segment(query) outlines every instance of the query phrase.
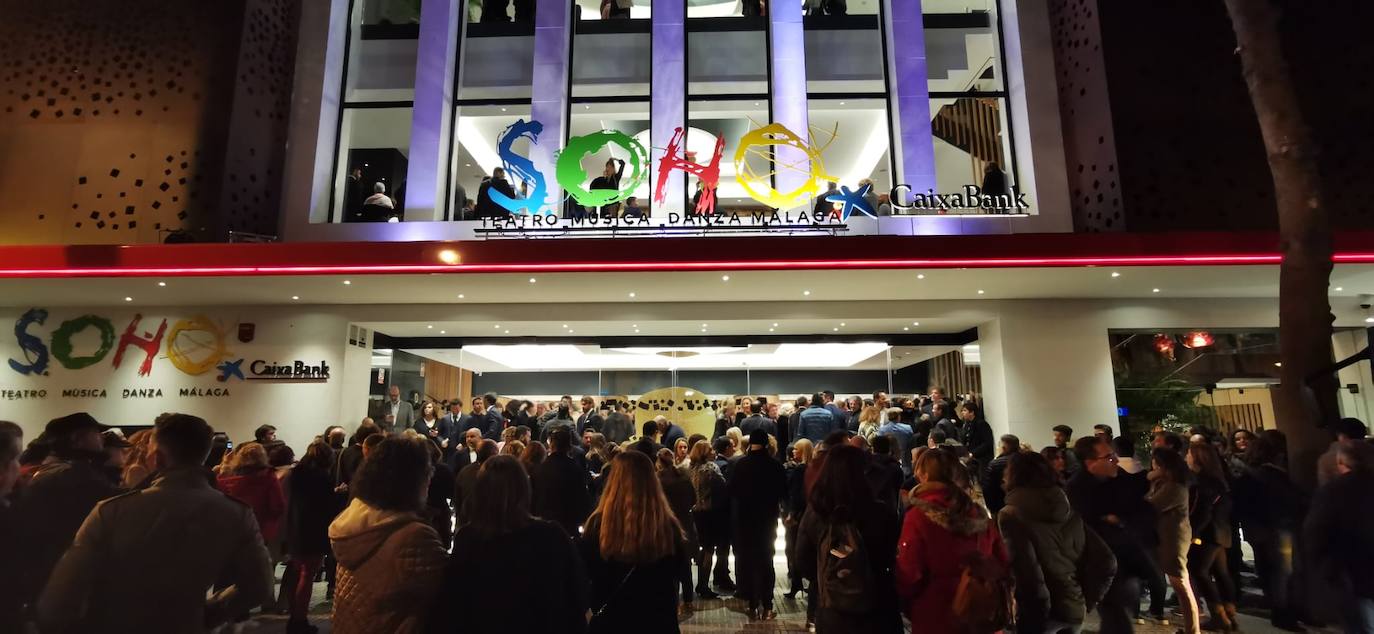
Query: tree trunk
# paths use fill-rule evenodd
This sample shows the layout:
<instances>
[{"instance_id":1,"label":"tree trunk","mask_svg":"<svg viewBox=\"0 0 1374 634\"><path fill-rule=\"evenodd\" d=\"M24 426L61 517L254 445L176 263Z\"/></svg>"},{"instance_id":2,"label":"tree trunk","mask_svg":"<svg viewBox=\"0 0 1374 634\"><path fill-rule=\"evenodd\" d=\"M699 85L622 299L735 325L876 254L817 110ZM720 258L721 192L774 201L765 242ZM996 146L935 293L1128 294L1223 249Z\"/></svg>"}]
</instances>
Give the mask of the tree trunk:
<instances>
[{"instance_id":1,"label":"tree trunk","mask_svg":"<svg viewBox=\"0 0 1374 634\"><path fill-rule=\"evenodd\" d=\"M1288 437L1291 475L1299 482L1314 483L1316 458L1330 441L1329 433L1319 428L1338 418L1337 397L1338 382L1333 372L1322 372L1332 365L1332 326L1334 319L1327 296L1333 256L1331 232L1316 160L1317 148L1302 115L1288 65L1282 54L1278 25L1278 11L1272 0L1225 0L1237 41L1244 76L1260 126L1275 189L1281 252L1279 313L1280 329L1281 383L1275 405L1278 426Z\"/></svg>"}]
</instances>

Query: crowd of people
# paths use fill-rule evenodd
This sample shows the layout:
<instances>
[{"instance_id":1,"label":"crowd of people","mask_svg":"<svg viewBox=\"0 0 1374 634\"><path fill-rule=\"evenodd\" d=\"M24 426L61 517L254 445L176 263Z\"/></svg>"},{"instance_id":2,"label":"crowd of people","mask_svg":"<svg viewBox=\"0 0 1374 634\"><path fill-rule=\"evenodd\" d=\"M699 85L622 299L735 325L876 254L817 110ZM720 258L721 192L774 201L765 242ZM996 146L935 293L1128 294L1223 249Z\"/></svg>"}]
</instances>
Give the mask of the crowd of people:
<instances>
[{"instance_id":1,"label":"crowd of people","mask_svg":"<svg viewBox=\"0 0 1374 634\"><path fill-rule=\"evenodd\" d=\"M779 525L784 533L789 601L805 592L807 620L819 632L1077 632L1094 609L1105 633L1128 632L1147 619L1180 625L1179 632L1236 631L1241 534L1255 552L1254 568L1274 625L1294 632L1316 621L1308 596L1321 586L1338 598L1347 632L1370 632L1374 624L1374 450L1356 419L1340 421L1337 440L1319 464L1321 486L1309 497L1290 479L1283 434L1238 430L1227 439L1209 428L1153 433L1147 466L1135 457L1135 441L1104 424L1082 438L1063 425L1053 428L1053 444L1037 451L1011 434L995 439L974 395L951 401L939 387L914 398L846 398L824 391L784 404L749 397L722 400L712 436L690 434L662 416L635 426L623 403L570 398L543 405L483 395L465 415L461 401L410 406L394 387L380 424L365 419L351 435L336 425L315 436L299 459L268 424L237 446L200 417L166 413L129 438L82 412L54 419L26 446L19 425L0 423L0 632L198 631L246 621L257 611L289 614L287 632L315 632L307 617L315 582L328 586L334 632L674 632L698 602L732 596L754 621L776 620L774 552Z\"/></svg>"}]
</instances>

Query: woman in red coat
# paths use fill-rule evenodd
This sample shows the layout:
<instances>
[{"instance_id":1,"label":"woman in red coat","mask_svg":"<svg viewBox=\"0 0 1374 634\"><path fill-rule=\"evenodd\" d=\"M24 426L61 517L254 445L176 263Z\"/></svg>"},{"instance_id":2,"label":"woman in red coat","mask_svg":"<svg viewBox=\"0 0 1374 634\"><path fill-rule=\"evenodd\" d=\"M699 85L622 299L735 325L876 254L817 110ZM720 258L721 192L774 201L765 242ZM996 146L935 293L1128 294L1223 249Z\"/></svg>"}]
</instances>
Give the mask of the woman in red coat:
<instances>
[{"instance_id":1,"label":"woman in red coat","mask_svg":"<svg viewBox=\"0 0 1374 634\"><path fill-rule=\"evenodd\" d=\"M956 485L955 470L963 468L951 452L938 448L923 452L913 470L920 484L911 492L912 506L905 517L898 547L896 566L896 582L898 595L911 620L913 634L925 632L943 634L962 632L965 628L955 620L952 608L966 555L976 551L1005 565L1009 559L995 523L991 521L985 510Z\"/></svg>"},{"instance_id":2,"label":"woman in red coat","mask_svg":"<svg viewBox=\"0 0 1374 634\"><path fill-rule=\"evenodd\" d=\"M243 503L252 509L259 525L264 541L270 543L276 538L286 507L283 491L275 470L268 463L267 454L262 444L253 442L243 445L233 453L217 478L218 488L227 495Z\"/></svg>"}]
</instances>

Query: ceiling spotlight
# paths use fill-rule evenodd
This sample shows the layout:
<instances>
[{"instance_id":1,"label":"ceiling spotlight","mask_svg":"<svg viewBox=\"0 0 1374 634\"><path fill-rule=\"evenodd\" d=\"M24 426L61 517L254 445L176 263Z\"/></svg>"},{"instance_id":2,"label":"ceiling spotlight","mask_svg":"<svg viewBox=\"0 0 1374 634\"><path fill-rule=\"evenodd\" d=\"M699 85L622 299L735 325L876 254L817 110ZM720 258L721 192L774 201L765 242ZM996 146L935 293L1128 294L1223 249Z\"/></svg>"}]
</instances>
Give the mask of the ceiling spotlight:
<instances>
[{"instance_id":1,"label":"ceiling spotlight","mask_svg":"<svg viewBox=\"0 0 1374 634\"><path fill-rule=\"evenodd\" d=\"M804 296L809 296L811 293L811 291L809 290L804 290L803 293Z\"/></svg>"},{"instance_id":2,"label":"ceiling spotlight","mask_svg":"<svg viewBox=\"0 0 1374 634\"><path fill-rule=\"evenodd\" d=\"M453 265L459 263L459 257L456 251L449 249L441 250L438 255L439 260L445 264Z\"/></svg>"},{"instance_id":3,"label":"ceiling spotlight","mask_svg":"<svg viewBox=\"0 0 1374 634\"><path fill-rule=\"evenodd\" d=\"M1335 287L1333 290L1336 292L1341 292L1343 291L1343 287Z\"/></svg>"},{"instance_id":4,"label":"ceiling spotlight","mask_svg":"<svg viewBox=\"0 0 1374 634\"><path fill-rule=\"evenodd\" d=\"M908 327L903 327L902 330L905 331L909 331L910 328Z\"/></svg>"},{"instance_id":5,"label":"ceiling spotlight","mask_svg":"<svg viewBox=\"0 0 1374 634\"><path fill-rule=\"evenodd\" d=\"M537 279L532 277L527 281L532 284L537 282Z\"/></svg>"},{"instance_id":6,"label":"ceiling spotlight","mask_svg":"<svg viewBox=\"0 0 1374 634\"><path fill-rule=\"evenodd\" d=\"M507 108L505 107L501 107L500 110L502 112L506 112L507 110Z\"/></svg>"},{"instance_id":7,"label":"ceiling spotlight","mask_svg":"<svg viewBox=\"0 0 1374 634\"><path fill-rule=\"evenodd\" d=\"M504 330L504 334L510 334L510 331L508 330Z\"/></svg>"},{"instance_id":8,"label":"ceiling spotlight","mask_svg":"<svg viewBox=\"0 0 1374 634\"><path fill-rule=\"evenodd\" d=\"M915 321L911 324L914 326L918 326L921 324L917 321Z\"/></svg>"},{"instance_id":9,"label":"ceiling spotlight","mask_svg":"<svg viewBox=\"0 0 1374 634\"><path fill-rule=\"evenodd\" d=\"M427 324L427 329L433 329L433 328L432 324L428 325Z\"/></svg>"},{"instance_id":10,"label":"ceiling spotlight","mask_svg":"<svg viewBox=\"0 0 1374 634\"><path fill-rule=\"evenodd\" d=\"M985 294L985 291L982 289L978 289L977 292L977 294L981 295Z\"/></svg>"},{"instance_id":11,"label":"ceiling spotlight","mask_svg":"<svg viewBox=\"0 0 1374 634\"><path fill-rule=\"evenodd\" d=\"M842 322L838 325L841 327L845 327L846 325L846 323L844 322Z\"/></svg>"},{"instance_id":12,"label":"ceiling spotlight","mask_svg":"<svg viewBox=\"0 0 1374 634\"><path fill-rule=\"evenodd\" d=\"M832 327L832 331L836 331L836 332L840 329L837 327L833 328Z\"/></svg>"},{"instance_id":13,"label":"ceiling spotlight","mask_svg":"<svg viewBox=\"0 0 1374 634\"><path fill-rule=\"evenodd\" d=\"M772 327L777 327L780 325L776 322L775 321L772 325Z\"/></svg>"},{"instance_id":14,"label":"ceiling spotlight","mask_svg":"<svg viewBox=\"0 0 1374 634\"><path fill-rule=\"evenodd\" d=\"M917 277L917 279L924 279L925 277L925 275L923 274L919 274L915 277Z\"/></svg>"},{"instance_id":15,"label":"ceiling spotlight","mask_svg":"<svg viewBox=\"0 0 1374 634\"><path fill-rule=\"evenodd\" d=\"M1282 367L1282 363L1280 362L1275 362L1274 365L1276 367Z\"/></svg>"},{"instance_id":16,"label":"ceiling spotlight","mask_svg":"<svg viewBox=\"0 0 1374 634\"><path fill-rule=\"evenodd\" d=\"M342 283L344 285L351 285L351 281L349 280L343 280Z\"/></svg>"},{"instance_id":17,"label":"ceiling spotlight","mask_svg":"<svg viewBox=\"0 0 1374 634\"><path fill-rule=\"evenodd\" d=\"M460 293L457 296L458 299L464 299L465 297L465 295Z\"/></svg>"},{"instance_id":18,"label":"ceiling spotlight","mask_svg":"<svg viewBox=\"0 0 1374 634\"><path fill-rule=\"evenodd\" d=\"M301 298L298 296L294 295L290 298L293 300L298 300Z\"/></svg>"},{"instance_id":19,"label":"ceiling spotlight","mask_svg":"<svg viewBox=\"0 0 1374 634\"><path fill-rule=\"evenodd\" d=\"M708 326L708 324L706 323L704 323L700 326L703 328L709 327Z\"/></svg>"},{"instance_id":20,"label":"ceiling spotlight","mask_svg":"<svg viewBox=\"0 0 1374 634\"><path fill-rule=\"evenodd\" d=\"M494 329L501 329L501 326L498 324L494 324Z\"/></svg>"},{"instance_id":21,"label":"ceiling spotlight","mask_svg":"<svg viewBox=\"0 0 1374 634\"><path fill-rule=\"evenodd\" d=\"M634 292L629 292L627 297L634 298L636 297L636 293Z\"/></svg>"},{"instance_id":22,"label":"ceiling spotlight","mask_svg":"<svg viewBox=\"0 0 1374 634\"><path fill-rule=\"evenodd\" d=\"M1374 316L1370 316L1372 317L1367 317L1365 320L1366 323L1374 323Z\"/></svg>"},{"instance_id":23,"label":"ceiling spotlight","mask_svg":"<svg viewBox=\"0 0 1374 634\"><path fill-rule=\"evenodd\" d=\"M707 332L707 329L702 327L701 332Z\"/></svg>"},{"instance_id":24,"label":"ceiling spotlight","mask_svg":"<svg viewBox=\"0 0 1374 634\"><path fill-rule=\"evenodd\" d=\"M562 327L566 329L569 326L566 324L562 324Z\"/></svg>"},{"instance_id":25,"label":"ceiling spotlight","mask_svg":"<svg viewBox=\"0 0 1374 634\"><path fill-rule=\"evenodd\" d=\"M445 330L441 330L440 332L441 336L442 334L446 334L446 332Z\"/></svg>"},{"instance_id":26,"label":"ceiling spotlight","mask_svg":"<svg viewBox=\"0 0 1374 634\"><path fill-rule=\"evenodd\" d=\"M166 282L159 281L158 284L159 287L166 287Z\"/></svg>"},{"instance_id":27,"label":"ceiling spotlight","mask_svg":"<svg viewBox=\"0 0 1374 634\"><path fill-rule=\"evenodd\" d=\"M635 333L639 333L641 331L637 328L635 328L634 331Z\"/></svg>"},{"instance_id":28,"label":"ceiling spotlight","mask_svg":"<svg viewBox=\"0 0 1374 634\"><path fill-rule=\"evenodd\" d=\"M770 326L769 331L770 332L774 332L775 330L775 328L771 328Z\"/></svg>"},{"instance_id":29,"label":"ceiling spotlight","mask_svg":"<svg viewBox=\"0 0 1374 634\"><path fill-rule=\"evenodd\" d=\"M134 298L126 296L124 299L124 301L128 302L132 302Z\"/></svg>"},{"instance_id":30,"label":"ceiling spotlight","mask_svg":"<svg viewBox=\"0 0 1374 634\"><path fill-rule=\"evenodd\" d=\"M722 281L727 282L730 280L730 276L728 275L724 275L721 277Z\"/></svg>"},{"instance_id":31,"label":"ceiling spotlight","mask_svg":"<svg viewBox=\"0 0 1374 634\"><path fill-rule=\"evenodd\" d=\"M576 331L570 329L568 331L569 335L570 334Z\"/></svg>"},{"instance_id":32,"label":"ceiling spotlight","mask_svg":"<svg viewBox=\"0 0 1374 634\"><path fill-rule=\"evenodd\" d=\"M1120 277L1120 273L1118 272L1113 271L1111 274L1112 279L1113 278L1117 278Z\"/></svg>"},{"instance_id":33,"label":"ceiling spotlight","mask_svg":"<svg viewBox=\"0 0 1374 634\"><path fill-rule=\"evenodd\" d=\"M1162 290L1158 288L1153 288L1151 292L1154 293L1158 293Z\"/></svg>"}]
</instances>

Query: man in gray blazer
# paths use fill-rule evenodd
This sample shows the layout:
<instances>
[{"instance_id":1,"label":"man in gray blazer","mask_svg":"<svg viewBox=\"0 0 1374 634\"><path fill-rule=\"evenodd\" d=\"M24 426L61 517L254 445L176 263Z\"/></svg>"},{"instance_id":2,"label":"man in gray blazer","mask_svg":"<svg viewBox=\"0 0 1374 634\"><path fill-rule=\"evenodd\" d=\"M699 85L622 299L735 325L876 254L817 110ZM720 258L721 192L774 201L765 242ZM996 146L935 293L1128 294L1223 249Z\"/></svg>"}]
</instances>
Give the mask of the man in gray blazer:
<instances>
[{"instance_id":1,"label":"man in gray blazer","mask_svg":"<svg viewBox=\"0 0 1374 634\"><path fill-rule=\"evenodd\" d=\"M383 404L383 418L382 429L388 433L393 433L414 427L415 415L411 403L400 400L400 390L398 386L392 385L389 390L389 400Z\"/></svg>"}]
</instances>

